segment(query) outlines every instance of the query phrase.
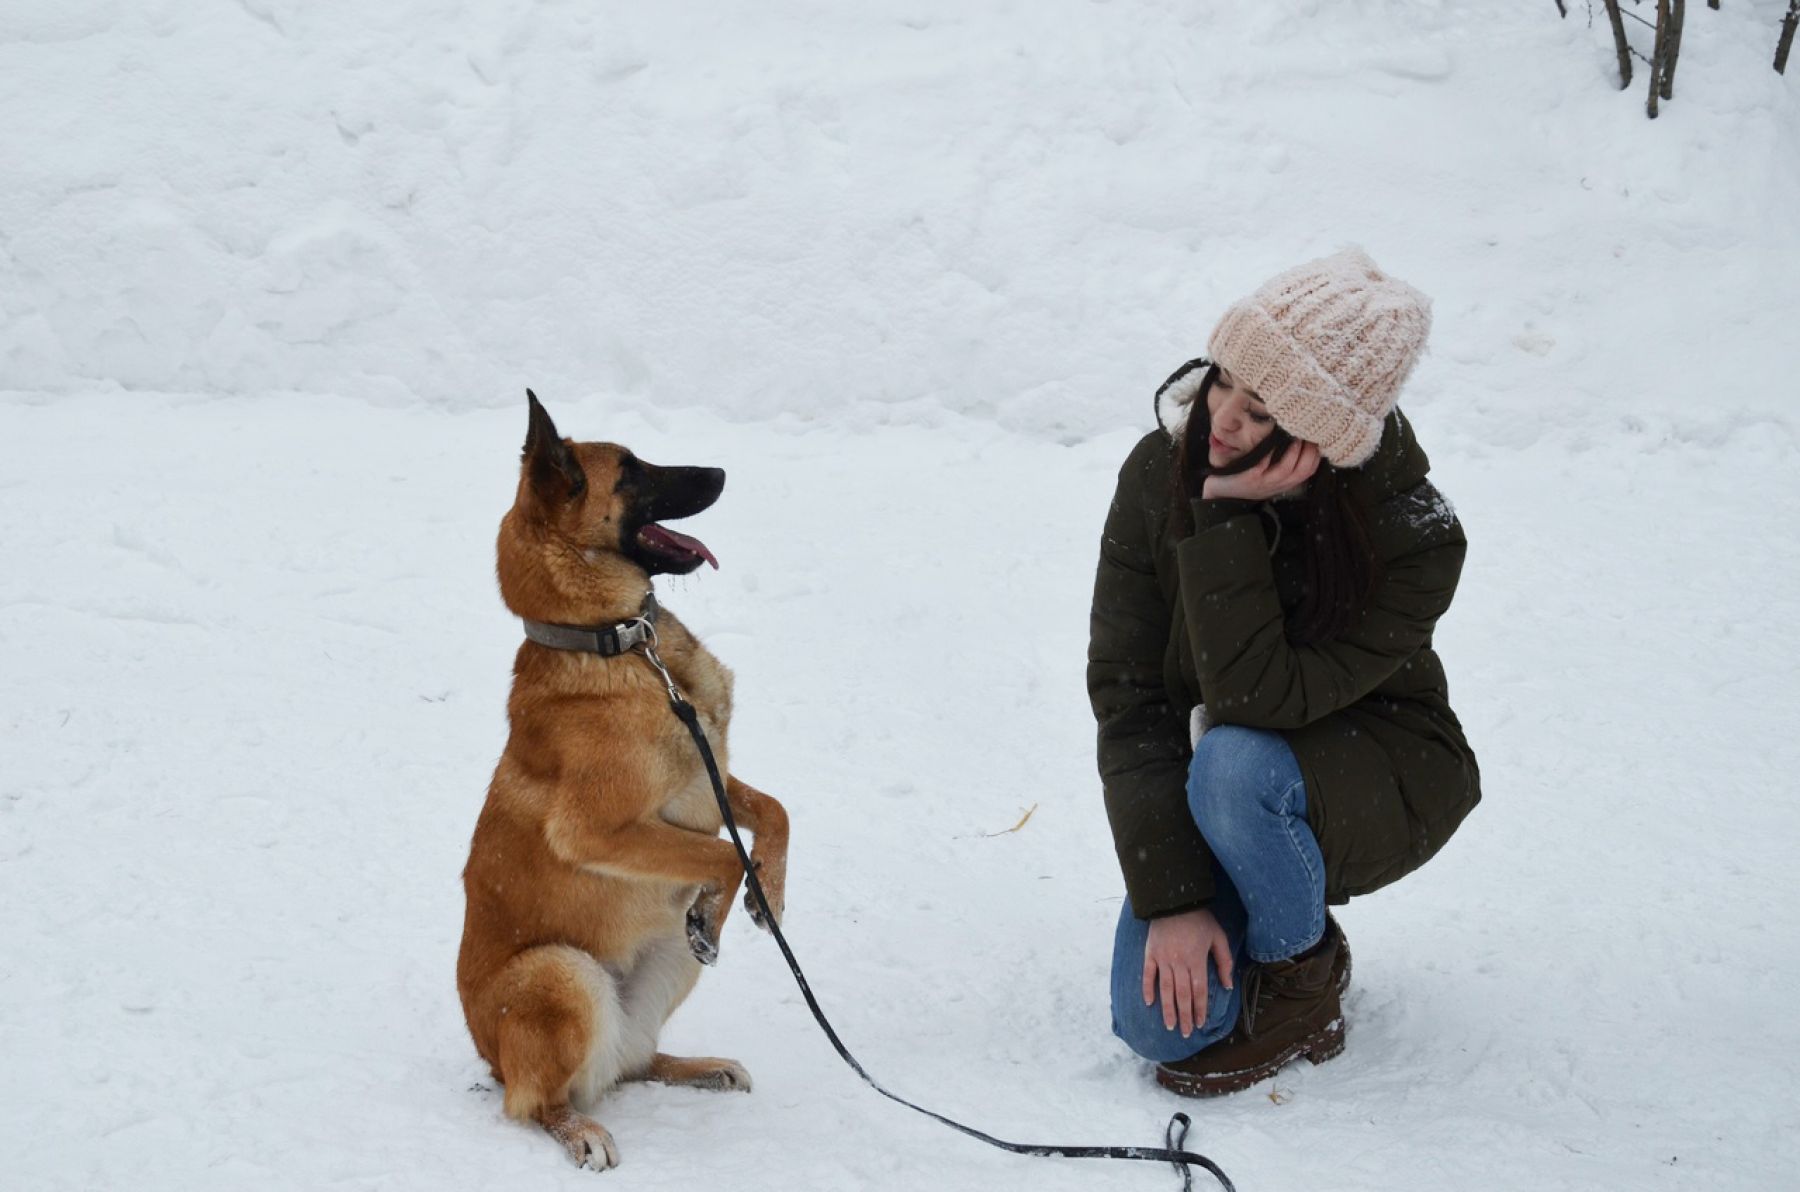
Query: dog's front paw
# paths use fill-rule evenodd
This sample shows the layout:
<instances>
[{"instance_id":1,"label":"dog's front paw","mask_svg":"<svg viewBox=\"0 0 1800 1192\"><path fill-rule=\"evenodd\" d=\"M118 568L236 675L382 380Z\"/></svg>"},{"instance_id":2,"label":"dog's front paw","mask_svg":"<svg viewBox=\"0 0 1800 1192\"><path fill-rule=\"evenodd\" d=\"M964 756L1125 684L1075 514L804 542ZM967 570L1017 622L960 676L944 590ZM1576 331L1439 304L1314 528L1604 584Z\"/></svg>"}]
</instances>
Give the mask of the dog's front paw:
<instances>
[{"instance_id":1,"label":"dog's front paw","mask_svg":"<svg viewBox=\"0 0 1800 1192\"><path fill-rule=\"evenodd\" d=\"M773 927L779 926L784 910L784 894L783 883L776 878L772 871L766 870L763 861L759 859L754 861L754 869L773 917L773 924L764 914L753 892L747 888L744 894L743 903L754 924L766 931L772 931Z\"/></svg>"},{"instance_id":2,"label":"dog's front paw","mask_svg":"<svg viewBox=\"0 0 1800 1192\"><path fill-rule=\"evenodd\" d=\"M760 906L753 893L746 890L743 899L743 904L752 921L758 927L768 931L768 921L762 913Z\"/></svg>"},{"instance_id":3,"label":"dog's front paw","mask_svg":"<svg viewBox=\"0 0 1800 1192\"><path fill-rule=\"evenodd\" d=\"M743 908L751 914L751 922L765 931L772 931L781 925L781 913L785 899L785 887L779 866L764 867L762 861L754 861L758 882L763 890L763 897L769 900L769 910L774 916L774 922L770 923L751 889L743 890Z\"/></svg>"},{"instance_id":4,"label":"dog's front paw","mask_svg":"<svg viewBox=\"0 0 1800 1192\"><path fill-rule=\"evenodd\" d=\"M701 964L709 966L715 964L718 957L718 942L716 925L712 923L704 908L704 897L689 908L686 918L686 933L690 951Z\"/></svg>"}]
</instances>

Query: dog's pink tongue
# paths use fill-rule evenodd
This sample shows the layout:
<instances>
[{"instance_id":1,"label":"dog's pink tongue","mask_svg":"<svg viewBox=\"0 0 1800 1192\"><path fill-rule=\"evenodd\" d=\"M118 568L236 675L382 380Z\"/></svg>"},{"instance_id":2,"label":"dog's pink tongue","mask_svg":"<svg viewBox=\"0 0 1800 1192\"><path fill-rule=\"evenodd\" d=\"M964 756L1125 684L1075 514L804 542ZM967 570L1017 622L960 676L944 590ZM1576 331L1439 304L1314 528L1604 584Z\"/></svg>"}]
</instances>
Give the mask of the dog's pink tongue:
<instances>
[{"instance_id":1,"label":"dog's pink tongue","mask_svg":"<svg viewBox=\"0 0 1800 1192\"><path fill-rule=\"evenodd\" d=\"M720 568L716 558L707 546L696 538L678 532L656 523L651 523L643 528L644 535L700 556L715 569Z\"/></svg>"}]
</instances>

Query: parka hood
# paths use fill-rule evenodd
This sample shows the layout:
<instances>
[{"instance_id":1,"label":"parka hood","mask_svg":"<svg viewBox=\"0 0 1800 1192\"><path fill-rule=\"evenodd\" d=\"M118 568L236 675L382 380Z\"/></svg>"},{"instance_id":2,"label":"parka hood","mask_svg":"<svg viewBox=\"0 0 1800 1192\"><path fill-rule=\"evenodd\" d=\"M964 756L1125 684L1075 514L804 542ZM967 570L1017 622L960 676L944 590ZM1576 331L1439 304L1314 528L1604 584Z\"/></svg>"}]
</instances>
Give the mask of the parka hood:
<instances>
[{"instance_id":1,"label":"parka hood","mask_svg":"<svg viewBox=\"0 0 1800 1192\"><path fill-rule=\"evenodd\" d=\"M1410 423L1397 407L1385 418L1381 440L1374 455L1362 467L1342 470L1348 489L1372 506L1396 494L1410 490L1426 478L1430 467L1428 457L1416 438Z\"/></svg>"}]
</instances>

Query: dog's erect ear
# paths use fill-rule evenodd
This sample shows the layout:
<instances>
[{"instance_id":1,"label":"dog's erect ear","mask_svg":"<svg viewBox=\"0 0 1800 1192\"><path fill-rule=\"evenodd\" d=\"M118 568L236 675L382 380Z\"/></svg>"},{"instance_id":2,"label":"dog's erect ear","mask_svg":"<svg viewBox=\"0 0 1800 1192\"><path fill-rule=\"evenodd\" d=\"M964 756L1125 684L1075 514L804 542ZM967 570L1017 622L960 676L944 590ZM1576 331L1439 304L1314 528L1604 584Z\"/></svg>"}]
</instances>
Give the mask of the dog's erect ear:
<instances>
[{"instance_id":1,"label":"dog's erect ear","mask_svg":"<svg viewBox=\"0 0 1800 1192\"><path fill-rule=\"evenodd\" d=\"M531 390L527 389L529 408L529 427L523 450L523 462L529 474L532 487L542 501L551 502L574 499L584 494L587 486L586 476L574 453L560 435L547 412Z\"/></svg>"}]
</instances>

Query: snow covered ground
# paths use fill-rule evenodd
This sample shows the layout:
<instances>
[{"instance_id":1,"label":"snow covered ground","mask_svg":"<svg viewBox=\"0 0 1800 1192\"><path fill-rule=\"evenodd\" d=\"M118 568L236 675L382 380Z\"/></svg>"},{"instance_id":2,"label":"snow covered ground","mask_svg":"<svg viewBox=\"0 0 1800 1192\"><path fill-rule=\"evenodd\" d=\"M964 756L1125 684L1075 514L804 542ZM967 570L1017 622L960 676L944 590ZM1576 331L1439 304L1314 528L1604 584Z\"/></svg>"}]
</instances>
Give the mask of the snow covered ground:
<instances>
[{"instance_id":1,"label":"snow covered ground","mask_svg":"<svg viewBox=\"0 0 1800 1192\"><path fill-rule=\"evenodd\" d=\"M1692 7L1676 97L1656 123L1611 89L1604 23L1501 0L807 4L131 3L91 0L0 9L0 542L0 1185L30 1189L551 1188L1173 1188L1168 1169L1016 1159L967 1142L864 1091L819 1037L771 943L735 916L720 961L664 1036L669 1048L739 1057L758 1079L749 1098L634 1086L603 1107L625 1165L602 1178L569 1167L549 1139L507 1122L465 1035L452 984L465 847L495 757L516 630L493 591L492 532L510 496L530 382L570 435L625 440L652 461L725 466L726 497L693 524L724 564L663 594L739 674L733 765L794 815L789 935L846 1041L891 1087L1009 1138L1151 1144L1174 1107L1241 1188L1787 1188L1800 1161L1796 932L1800 683L1800 411L1800 95L1768 69L1779 0ZM1346 1055L1225 1102L1175 1105L1106 1032L1105 965L1119 889L1100 805L1081 675L1094 545L1118 461L1148 424L1151 388L1199 345L1221 306L1277 269L1352 240L1438 299L1434 346L1405 401L1473 543L1460 597L1438 635L1488 798L1438 862L1341 914L1358 958Z\"/></svg>"}]
</instances>

